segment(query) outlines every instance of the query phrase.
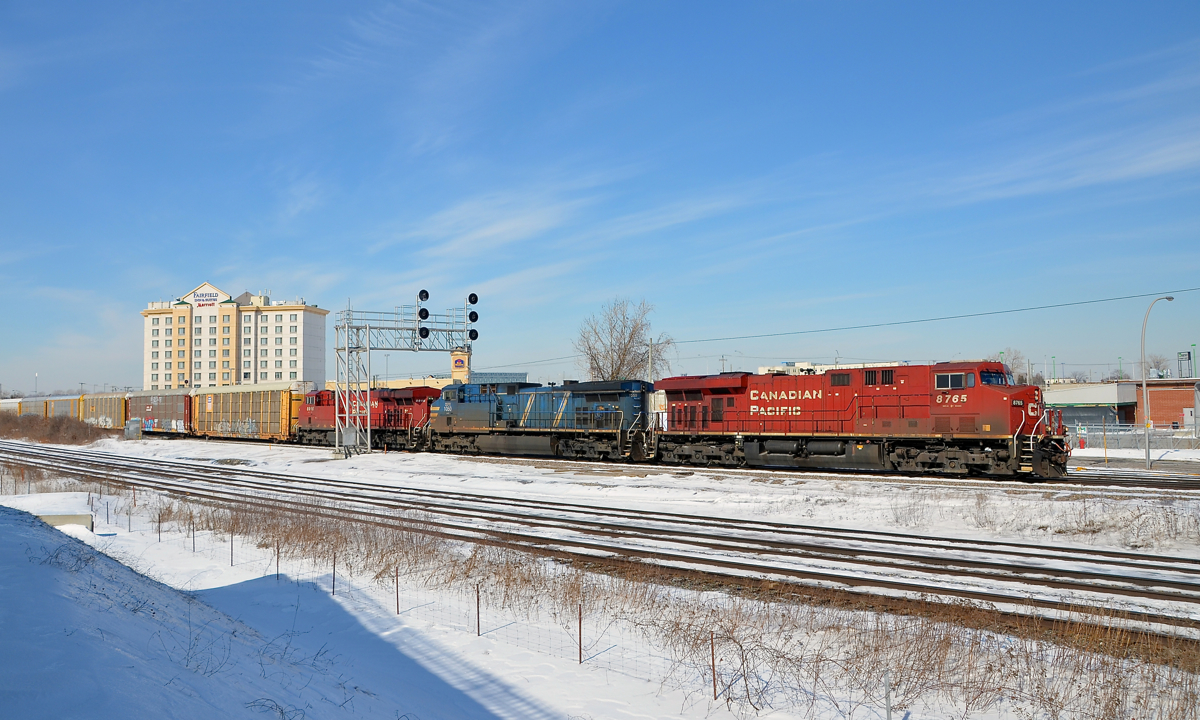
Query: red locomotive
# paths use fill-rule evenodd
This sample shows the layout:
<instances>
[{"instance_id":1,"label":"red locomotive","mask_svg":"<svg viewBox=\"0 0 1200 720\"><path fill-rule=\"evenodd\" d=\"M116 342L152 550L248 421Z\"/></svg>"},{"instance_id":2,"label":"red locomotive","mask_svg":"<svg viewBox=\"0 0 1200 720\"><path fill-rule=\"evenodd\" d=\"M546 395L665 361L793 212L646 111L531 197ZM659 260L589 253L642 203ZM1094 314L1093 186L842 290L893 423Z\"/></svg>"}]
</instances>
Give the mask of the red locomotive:
<instances>
[{"instance_id":1,"label":"red locomotive","mask_svg":"<svg viewBox=\"0 0 1200 720\"><path fill-rule=\"evenodd\" d=\"M935 364L813 369L807 374L756 375L744 373L666 378L655 383L655 391L665 391L657 426L656 449L662 461L697 464L852 469L999 475L1030 475L1045 478L1062 477L1069 454L1060 415L1043 410L1041 392L1036 386L1016 384L1008 368L1000 363L980 361Z\"/></svg>"},{"instance_id":2,"label":"red locomotive","mask_svg":"<svg viewBox=\"0 0 1200 720\"><path fill-rule=\"evenodd\" d=\"M370 391L370 417L372 446L381 449L416 450L424 447L428 438L427 428L431 400L440 397L441 392L438 388L416 387L401 389L379 389ZM329 389L306 394L296 413L294 438L298 443L319 445L334 445L336 432L335 415L335 393Z\"/></svg>"}]
</instances>

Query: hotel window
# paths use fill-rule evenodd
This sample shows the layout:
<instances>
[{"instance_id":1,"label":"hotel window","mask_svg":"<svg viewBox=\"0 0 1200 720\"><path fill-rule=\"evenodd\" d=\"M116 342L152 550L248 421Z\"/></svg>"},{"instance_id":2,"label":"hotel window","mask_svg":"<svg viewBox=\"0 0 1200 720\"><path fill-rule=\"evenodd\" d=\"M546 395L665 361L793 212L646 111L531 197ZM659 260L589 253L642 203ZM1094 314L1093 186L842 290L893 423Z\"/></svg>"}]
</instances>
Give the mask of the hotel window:
<instances>
[{"instance_id":1,"label":"hotel window","mask_svg":"<svg viewBox=\"0 0 1200 720\"><path fill-rule=\"evenodd\" d=\"M260 375L260 379L265 381L268 377L268 373L266 372L261 372Z\"/></svg>"},{"instance_id":2,"label":"hotel window","mask_svg":"<svg viewBox=\"0 0 1200 720\"><path fill-rule=\"evenodd\" d=\"M209 361L209 369L216 369L216 361Z\"/></svg>"},{"instance_id":3,"label":"hotel window","mask_svg":"<svg viewBox=\"0 0 1200 720\"><path fill-rule=\"evenodd\" d=\"M297 366L297 362L296 360L293 360L289 361L289 367L292 368L296 368Z\"/></svg>"},{"instance_id":4,"label":"hotel window","mask_svg":"<svg viewBox=\"0 0 1200 720\"><path fill-rule=\"evenodd\" d=\"M209 373L209 380L216 380L217 373L213 372L214 373Z\"/></svg>"},{"instance_id":5,"label":"hotel window","mask_svg":"<svg viewBox=\"0 0 1200 720\"><path fill-rule=\"evenodd\" d=\"M198 350L194 351L193 355L196 359L202 357L202 351Z\"/></svg>"},{"instance_id":6,"label":"hotel window","mask_svg":"<svg viewBox=\"0 0 1200 720\"><path fill-rule=\"evenodd\" d=\"M274 342L278 345L281 345L283 341L283 337L276 337Z\"/></svg>"},{"instance_id":7,"label":"hotel window","mask_svg":"<svg viewBox=\"0 0 1200 720\"><path fill-rule=\"evenodd\" d=\"M165 363L164 364L164 369L168 370L172 369L172 364L171 362L167 362Z\"/></svg>"},{"instance_id":8,"label":"hotel window","mask_svg":"<svg viewBox=\"0 0 1200 720\"><path fill-rule=\"evenodd\" d=\"M244 349L243 352L243 356L245 357L249 357L252 355L252 351L249 349Z\"/></svg>"},{"instance_id":9,"label":"hotel window","mask_svg":"<svg viewBox=\"0 0 1200 720\"><path fill-rule=\"evenodd\" d=\"M160 320L157 316L151 319L152 325L156 326L160 324Z\"/></svg>"},{"instance_id":10,"label":"hotel window","mask_svg":"<svg viewBox=\"0 0 1200 720\"><path fill-rule=\"evenodd\" d=\"M265 348L260 351L260 356L262 357L266 357L268 356L268 352Z\"/></svg>"},{"instance_id":11,"label":"hotel window","mask_svg":"<svg viewBox=\"0 0 1200 720\"><path fill-rule=\"evenodd\" d=\"M202 373L194 373L193 378L196 382L202 380Z\"/></svg>"},{"instance_id":12,"label":"hotel window","mask_svg":"<svg viewBox=\"0 0 1200 720\"><path fill-rule=\"evenodd\" d=\"M217 329L215 326L211 326L208 334L213 335L217 334Z\"/></svg>"},{"instance_id":13,"label":"hotel window","mask_svg":"<svg viewBox=\"0 0 1200 720\"><path fill-rule=\"evenodd\" d=\"M172 324L172 317L167 317L165 319L164 317L164 322L167 326Z\"/></svg>"},{"instance_id":14,"label":"hotel window","mask_svg":"<svg viewBox=\"0 0 1200 720\"><path fill-rule=\"evenodd\" d=\"M252 322L252 314L244 314L242 317L244 323L248 323Z\"/></svg>"},{"instance_id":15,"label":"hotel window","mask_svg":"<svg viewBox=\"0 0 1200 720\"><path fill-rule=\"evenodd\" d=\"M230 344L230 339L228 338L223 338L222 341L222 345L225 346L229 346Z\"/></svg>"},{"instance_id":16,"label":"hotel window","mask_svg":"<svg viewBox=\"0 0 1200 720\"><path fill-rule=\"evenodd\" d=\"M275 379L279 380L282 379L283 373L281 372L277 372L273 375L275 375Z\"/></svg>"},{"instance_id":17,"label":"hotel window","mask_svg":"<svg viewBox=\"0 0 1200 720\"><path fill-rule=\"evenodd\" d=\"M216 350L210 350L209 353L209 357L212 358L216 357Z\"/></svg>"},{"instance_id":18,"label":"hotel window","mask_svg":"<svg viewBox=\"0 0 1200 720\"><path fill-rule=\"evenodd\" d=\"M165 346L167 347L171 347L172 345L172 340L166 340L165 342Z\"/></svg>"},{"instance_id":19,"label":"hotel window","mask_svg":"<svg viewBox=\"0 0 1200 720\"><path fill-rule=\"evenodd\" d=\"M251 334L251 327L250 325L246 325L245 327L244 325L244 334L248 335Z\"/></svg>"},{"instance_id":20,"label":"hotel window","mask_svg":"<svg viewBox=\"0 0 1200 720\"><path fill-rule=\"evenodd\" d=\"M275 333L278 334L282 334L283 330L283 326L276 326L275 329Z\"/></svg>"},{"instance_id":21,"label":"hotel window","mask_svg":"<svg viewBox=\"0 0 1200 720\"><path fill-rule=\"evenodd\" d=\"M226 369L230 367L230 361L224 360L226 361L222 361L222 369Z\"/></svg>"},{"instance_id":22,"label":"hotel window","mask_svg":"<svg viewBox=\"0 0 1200 720\"><path fill-rule=\"evenodd\" d=\"M267 345L268 343L268 339L264 337L260 339L260 344L263 345Z\"/></svg>"},{"instance_id":23,"label":"hotel window","mask_svg":"<svg viewBox=\"0 0 1200 720\"><path fill-rule=\"evenodd\" d=\"M297 379L297 373L295 372L290 372L289 375L290 379L294 380Z\"/></svg>"},{"instance_id":24,"label":"hotel window","mask_svg":"<svg viewBox=\"0 0 1200 720\"><path fill-rule=\"evenodd\" d=\"M265 361L260 361L260 368L267 368L268 366L268 361L263 360Z\"/></svg>"},{"instance_id":25,"label":"hotel window","mask_svg":"<svg viewBox=\"0 0 1200 720\"><path fill-rule=\"evenodd\" d=\"M165 386L164 384L164 389L168 390L172 389L172 386L170 384L166 384Z\"/></svg>"},{"instance_id":26,"label":"hotel window","mask_svg":"<svg viewBox=\"0 0 1200 720\"><path fill-rule=\"evenodd\" d=\"M159 345L159 341L157 340L153 340L152 343L152 347L158 347Z\"/></svg>"},{"instance_id":27,"label":"hotel window","mask_svg":"<svg viewBox=\"0 0 1200 720\"><path fill-rule=\"evenodd\" d=\"M222 357L230 357L230 351L228 350L222 350Z\"/></svg>"},{"instance_id":28,"label":"hotel window","mask_svg":"<svg viewBox=\"0 0 1200 720\"><path fill-rule=\"evenodd\" d=\"M291 314L290 317L290 321L292 322L296 322L298 317L297 314Z\"/></svg>"},{"instance_id":29,"label":"hotel window","mask_svg":"<svg viewBox=\"0 0 1200 720\"><path fill-rule=\"evenodd\" d=\"M227 335L231 334L230 333L230 328L227 326L223 326L222 329L222 334Z\"/></svg>"},{"instance_id":30,"label":"hotel window","mask_svg":"<svg viewBox=\"0 0 1200 720\"><path fill-rule=\"evenodd\" d=\"M247 380L251 379L251 373L247 372L243 374L243 380Z\"/></svg>"},{"instance_id":31,"label":"hotel window","mask_svg":"<svg viewBox=\"0 0 1200 720\"><path fill-rule=\"evenodd\" d=\"M180 381L184 381L186 377L186 373L177 373L177 380Z\"/></svg>"},{"instance_id":32,"label":"hotel window","mask_svg":"<svg viewBox=\"0 0 1200 720\"><path fill-rule=\"evenodd\" d=\"M297 356L297 349L293 348L289 350L289 355L295 357L293 356Z\"/></svg>"},{"instance_id":33,"label":"hotel window","mask_svg":"<svg viewBox=\"0 0 1200 720\"><path fill-rule=\"evenodd\" d=\"M203 317L200 315L196 315L194 318L194 324L201 324L203 321ZM182 319L181 317L181 321L182 323Z\"/></svg>"},{"instance_id":34,"label":"hotel window","mask_svg":"<svg viewBox=\"0 0 1200 720\"><path fill-rule=\"evenodd\" d=\"M231 316L229 315L223 315L222 318L222 322L225 323L229 323L230 321Z\"/></svg>"},{"instance_id":35,"label":"hotel window","mask_svg":"<svg viewBox=\"0 0 1200 720\"><path fill-rule=\"evenodd\" d=\"M217 339L215 338L210 338L209 341L209 345L214 347L217 343ZM199 344L199 341L197 341L197 344Z\"/></svg>"},{"instance_id":36,"label":"hotel window","mask_svg":"<svg viewBox=\"0 0 1200 720\"><path fill-rule=\"evenodd\" d=\"M157 381L159 377L158 374L153 374L152 373L151 378L153 381Z\"/></svg>"},{"instance_id":37,"label":"hotel window","mask_svg":"<svg viewBox=\"0 0 1200 720\"><path fill-rule=\"evenodd\" d=\"M194 344L196 345L194 346L201 346L203 342L202 339L196 339ZM184 342L180 340L181 344Z\"/></svg>"},{"instance_id":38,"label":"hotel window","mask_svg":"<svg viewBox=\"0 0 1200 720\"><path fill-rule=\"evenodd\" d=\"M159 363L152 363L151 365L151 369L154 370L158 370L159 368Z\"/></svg>"},{"instance_id":39,"label":"hotel window","mask_svg":"<svg viewBox=\"0 0 1200 720\"><path fill-rule=\"evenodd\" d=\"M274 353L276 357L281 357L282 355L282 349L276 349Z\"/></svg>"},{"instance_id":40,"label":"hotel window","mask_svg":"<svg viewBox=\"0 0 1200 720\"><path fill-rule=\"evenodd\" d=\"M152 358L153 358L157 359L159 356L159 352L157 351L153 351L152 354Z\"/></svg>"},{"instance_id":41,"label":"hotel window","mask_svg":"<svg viewBox=\"0 0 1200 720\"><path fill-rule=\"evenodd\" d=\"M172 334L172 328L166 328L164 331L164 335L169 336L173 335Z\"/></svg>"},{"instance_id":42,"label":"hotel window","mask_svg":"<svg viewBox=\"0 0 1200 720\"><path fill-rule=\"evenodd\" d=\"M289 340L290 344L294 345L297 344L297 338L292 336Z\"/></svg>"},{"instance_id":43,"label":"hotel window","mask_svg":"<svg viewBox=\"0 0 1200 720\"><path fill-rule=\"evenodd\" d=\"M152 329L152 337L156 337L160 334L158 329Z\"/></svg>"},{"instance_id":44,"label":"hotel window","mask_svg":"<svg viewBox=\"0 0 1200 720\"><path fill-rule=\"evenodd\" d=\"M278 322L282 322L283 318L283 314L277 314L275 317L275 321Z\"/></svg>"},{"instance_id":45,"label":"hotel window","mask_svg":"<svg viewBox=\"0 0 1200 720\"><path fill-rule=\"evenodd\" d=\"M186 324L186 316L179 316L177 324L182 325Z\"/></svg>"},{"instance_id":46,"label":"hotel window","mask_svg":"<svg viewBox=\"0 0 1200 720\"><path fill-rule=\"evenodd\" d=\"M275 362L275 367L278 368L282 368L282 362L284 361L278 360L276 361Z\"/></svg>"},{"instance_id":47,"label":"hotel window","mask_svg":"<svg viewBox=\"0 0 1200 720\"><path fill-rule=\"evenodd\" d=\"M217 317L215 316L209 316L209 322L212 323L216 323Z\"/></svg>"},{"instance_id":48,"label":"hotel window","mask_svg":"<svg viewBox=\"0 0 1200 720\"><path fill-rule=\"evenodd\" d=\"M289 326L289 332L293 334L297 332L297 326Z\"/></svg>"},{"instance_id":49,"label":"hotel window","mask_svg":"<svg viewBox=\"0 0 1200 720\"><path fill-rule=\"evenodd\" d=\"M223 372L222 375L222 380L227 382L230 378L230 373L228 372Z\"/></svg>"},{"instance_id":50,"label":"hotel window","mask_svg":"<svg viewBox=\"0 0 1200 720\"><path fill-rule=\"evenodd\" d=\"M204 363L200 362L194 362L193 365L193 369L201 369Z\"/></svg>"}]
</instances>

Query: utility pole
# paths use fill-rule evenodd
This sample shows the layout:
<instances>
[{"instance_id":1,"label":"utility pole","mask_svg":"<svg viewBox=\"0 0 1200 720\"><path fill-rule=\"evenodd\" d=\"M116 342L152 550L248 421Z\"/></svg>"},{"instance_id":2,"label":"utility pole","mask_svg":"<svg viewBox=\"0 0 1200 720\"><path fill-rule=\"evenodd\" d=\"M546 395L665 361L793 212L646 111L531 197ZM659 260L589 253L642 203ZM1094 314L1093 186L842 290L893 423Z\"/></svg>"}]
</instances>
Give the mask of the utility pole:
<instances>
[{"instance_id":1,"label":"utility pole","mask_svg":"<svg viewBox=\"0 0 1200 720\"><path fill-rule=\"evenodd\" d=\"M1151 468L1150 449L1150 429L1151 423L1149 411L1147 387L1147 379L1148 375L1145 356L1145 334L1150 312L1156 302L1163 299L1169 302L1174 300L1173 296L1163 296L1153 300L1147 310L1143 324L1141 340L1142 388L1142 398L1145 441L1145 458L1147 471Z\"/></svg>"}]
</instances>

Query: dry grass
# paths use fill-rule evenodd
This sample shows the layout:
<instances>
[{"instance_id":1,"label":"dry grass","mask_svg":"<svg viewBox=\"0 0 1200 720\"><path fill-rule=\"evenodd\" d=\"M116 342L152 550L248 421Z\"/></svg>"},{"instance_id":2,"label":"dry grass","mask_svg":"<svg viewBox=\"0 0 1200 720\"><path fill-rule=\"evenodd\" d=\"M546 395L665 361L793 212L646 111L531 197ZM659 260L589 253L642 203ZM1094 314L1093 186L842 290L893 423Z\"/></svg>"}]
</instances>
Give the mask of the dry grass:
<instances>
[{"instance_id":1,"label":"dry grass","mask_svg":"<svg viewBox=\"0 0 1200 720\"><path fill-rule=\"evenodd\" d=\"M101 429L71 417L57 417L47 418L29 415L19 416L13 413L0 413L0 438L33 441L31 442L71 445L87 444L103 438L120 434L122 430Z\"/></svg>"},{"instance_id":2,"label":"dry grass","mask_svg":"<svg viewBox=\"0 0 1200 720\"><path fill-rule=\"evenodd\" d=\"M752 584L737 589L635 563L577 565L499 547L465 544L437 537L420 514L400 512L386 522L369 523L336 517L337 505L313 505L311 513L260 507L231 507L138 494L163 532L201 530L225 536L237 534L288 559L325 564L337 553L339 572L370 578L387 588L398 571L408 583L466 597L482 587L489 607L498 607L529 621L554 621L570 634L580 604L589 618L625 623L640 633L646 644L673 659L674 667L665 683L688 690L697 703L711 697L711 654L715 645L719 699L745 717L770 708L786 708L812 716L834 713L849 718L883 707L885 671L890 680L895 711L953 707L959 719L1000 709L1017 718L1063 718L1193 720L1200 718L1200 648L1197 643L1137 633L1122 618L1079 614L1072 621L1056 622L1004 615L973 604L870 601L837 593ZM39 477L36 486L61 490L60 481ZM84 489L99 490L105 479L87 481ZM976 509L985 519L992 508L982 500Z\"/></svg>"}]
</instances>

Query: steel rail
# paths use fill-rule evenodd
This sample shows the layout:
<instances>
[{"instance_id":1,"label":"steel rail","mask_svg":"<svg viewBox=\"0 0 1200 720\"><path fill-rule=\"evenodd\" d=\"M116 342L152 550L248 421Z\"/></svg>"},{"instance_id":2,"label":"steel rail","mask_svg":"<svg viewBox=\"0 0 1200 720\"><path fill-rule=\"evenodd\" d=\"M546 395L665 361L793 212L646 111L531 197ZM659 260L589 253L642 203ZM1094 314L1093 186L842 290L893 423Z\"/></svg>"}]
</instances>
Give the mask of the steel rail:
<instances>
[{"instance_id":1,"label":"steel rail","mask_svg":"<svg viewBox=\"0 0 1200 720\"><path fill-rule=\"evenodd\" d=\"M684 544L683 537L692 546L725 551L766 553L775 556L776 561L784 559L796 560L795 556L783 558L779 548L794 549L795 543L767 542L759 538L742 538L740 546L726 539L716 539L697 533L664 532L661 528L633 528L629 526L600 523L565 523L559 520L551 521L539 516L533 517L500 513L493 521L546 528L565 529L602 535L638 539L649 537L676 544ZM441 532L466 533L468 541L476 541L480 535L515 539L524 546L565 545L594 552L611 553L684 564L716 565L748 572L795 575L796 568L773 567L759 563L744 563L706 557L668 553L661 549L649 551L633 548L519 533L503 529L456 525L448 523L432 523ZM931 586L893 579L850 577L824 571L808 569L801 574L810 579L827 580L838 584L856 586L867 585L912 591L916 590L929 591ZM157 461L108 456L109 465L97 467L93 462L82 463L75 470L85 474L112 470L112 461L133 465L128 471L179 475L180 467L153 468ZM322 494L307 490L302 493L313 499L328 499L331 494L339 499L360 504L381 505L391 510L401 509L395 499L369 498L340 491ZM1018 597L996 593L983 593L963 588L948 589L942 586L935 586L935 592L996 602L1026 602L1029 598L1023 595ZM201 489L192 484L142 477L140 482L168 492L196 495ZM432 508L426 503L415 508L422 512L437 512L445 516L479 520L479 508ZM1121 593L1122 589L1107 586L1101 589L1085 584L1052 581L1040 583L1044 586L1064 587L1091 592ZM238 482L258 492L295 493L297 489L273 484L254 484L248 481L233 481L226 478L220 482ZM260 501L262 496L251 493L215 493L205 489L204 494L215 499L234 499L245 502ZM1158 592L1134 591L1126 590L1126 594L1165 600L1192 602L1192 598ZM57 455L52 461L38 462L37 465L60 472L70 471L60 453L34 452L42 456ZM1104 575L1092 579L1141 582L1157 586L1170 585L1162 579L1129 578ZM215 468L186 466L187 474L198 474L197 481L211 483ZM973 575L990 580L1015 581L991 573ZM937 571L956 576L972 574L939 567ZM959 559L947 561L946 565L960 565L970 561ZM1053 568L1035 568L1036 572L1046 574L1056 572ZM1019 584L1029 585L1029 579L1014 580ZM1188 624L1194 621L1186 618L1176 618ZM917 569L910 564L900 566L905 569ZM1063 603L1050 601L1053 606L1060 607ZM1184 583L1190 590L1196 585ZM850 552L865 553L861 548ZM1131 611L1142 616L1150 614ZM802 555L799 559L812 559ZM829 548L819 548L823 552Z\"/></svg>"}]
</instances>

